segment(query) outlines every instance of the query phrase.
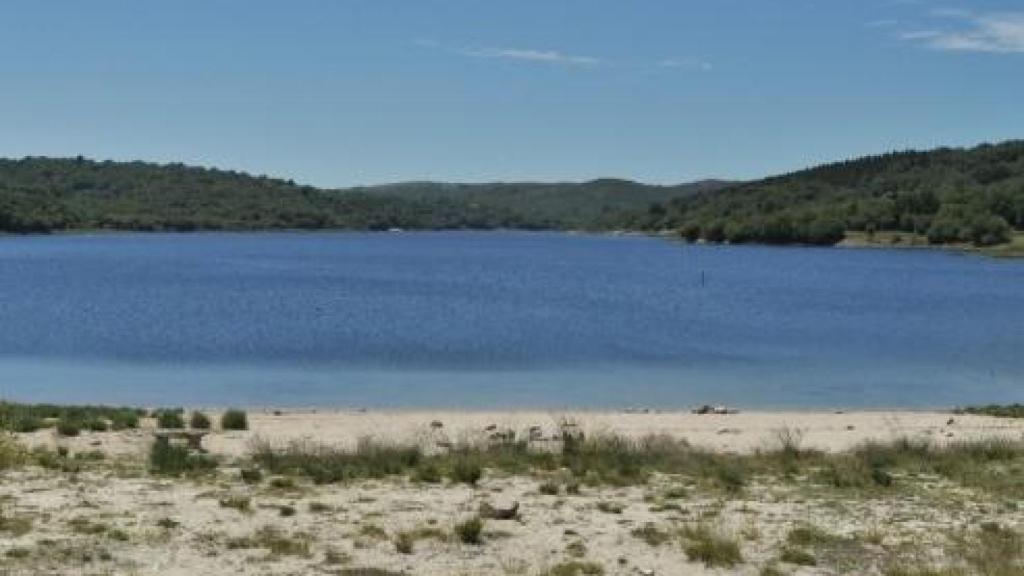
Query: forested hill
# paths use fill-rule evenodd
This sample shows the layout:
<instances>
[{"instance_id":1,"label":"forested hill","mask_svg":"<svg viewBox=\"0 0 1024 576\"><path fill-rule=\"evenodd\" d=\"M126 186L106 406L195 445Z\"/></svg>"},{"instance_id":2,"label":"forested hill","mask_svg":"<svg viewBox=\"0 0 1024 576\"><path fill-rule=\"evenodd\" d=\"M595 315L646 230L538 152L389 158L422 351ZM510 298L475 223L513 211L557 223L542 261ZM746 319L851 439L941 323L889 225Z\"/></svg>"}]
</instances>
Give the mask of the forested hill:
<instances>
[{"instance_id":1,"label":"forested hill","mask_svg":"<svg viewBox=\"0 0 1024 576\"><path fill-rule=\"evenodd\" d=\"M0 232L37 232L80 229L177 230L325 229L329 228L367 230L397 227L412 229L491 228L562 229L578 228L599 229L620 226L633 213L647 213L653 204L657 208L676 196L719 188L723 183L711 182L669 187L652 186L617 180L600 180L577 184L496 184L462 185L418 183L343 190L324 190L283 180L229 171L191 167L178 164L162 165L139 162L98 162L80 158L64 159L28 158L19 160L0 160Z\"/></svg>"},{"instance_id":2,"label":"forested hill","mask_svg":"<svg viewBox=\"0 0 1024 576\"><path fill-rule=\"evenodd\" d=\"M581 183L510 183L474 184L408 183L330 191L243 173L170 164L98 162L81 158L0 160L0 231L21 232L86 229L158 230L354 229L358 230L474 228L675 230L690 239L734 242L835 244L849 231L875 232L892 231L925 234L930 242L990 245L1008 241L1014 228L1024 231L1024 140L973 148L894 153L841 162L748 183L709 181L677 186L652 186L624 180L604 179Z\"/></svg>"},{"instance_id":3,"label":"forested hill","mask_svg":"<svg viewBox=\"0 0 1024 576\"><path fill-rule=\"evenodd\" d=\"M930 243L970 242L979 245L991 245L1009 241L1013 228L1024 230L1024 141L1013 141L995 145L984 145L969 149L944 148L925 152L899 152L836 163L714 191L673 199L659 217L651 219L652 211L636 212L636 220L649 219L640 226L651 229L676 229L689 239L703 238L710 241L832 244L842 239L845 231L895 231L926 234Z\"/></svg>"},{"instance_id":4,"label":"forested hill","mask_svg":"<svg viewBox=\"0 0 1024 576\"><path fill-rule=\"evenodd\" d=\"M628 227L632 212L658 211L671 199L693 194L718 190L732 183L712 180L672 186L657 186L617 179L599 179L581 183L512 183L456 184L428 182L415 182L349 189L353 192L387 196L429 203L444 201L460 203L470 208L484 207L494 211L517 214L522 220L547 228L600 229Z\"/></svg>"}]
</instances>

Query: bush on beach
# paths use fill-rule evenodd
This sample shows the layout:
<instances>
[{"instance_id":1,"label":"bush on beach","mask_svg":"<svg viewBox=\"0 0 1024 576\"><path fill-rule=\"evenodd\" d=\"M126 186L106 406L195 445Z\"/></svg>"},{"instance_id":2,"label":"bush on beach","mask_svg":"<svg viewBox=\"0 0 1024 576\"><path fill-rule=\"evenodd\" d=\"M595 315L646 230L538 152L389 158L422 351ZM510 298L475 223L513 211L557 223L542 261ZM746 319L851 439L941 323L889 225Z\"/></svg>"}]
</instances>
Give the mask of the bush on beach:
<instances>
[{"instance_id":1,"label":"bush on beach","mask_svg":"<svg viewBox=\"0 0 1024 576\"><path fill-rule=\"evenodd\" d=\"M171 429L180 429L184 428L184 420L182 415L183 411L180 407L176 409L166 409L158 410L155 414L158 428Z\"/></svg>"},{"instance_id":2,"label":"bush on beach","mask_svg":"<svg viewBox=\"0 0 1024 576\"><path fill-rule=\"evenodd\" d=\"M120 430L137 427L140 411L135 408L79 405L26 404L0 401L0 430L22 433L29 433L44 428L57 425L61 421L72 422L80 429L87 429L95 431L104 431L108 429Z\"/></svg>"},{"instance_id":3,"label":"bush on beach","mask_svg":"<svg viewBox=\"0 0 1024 576\"><path fill-rule=\"evenodd\" d=\"M149 461L151 472L158 475L173 476L192 475L213 471L218 464L214 458L204 455L191 453L189 449L183 446L174 445L168 442L157 441L151 446Z\"/></svg>"},{"instance_id":4,"label":"bush on beach","mask_svg":"<svg viewBox=\"0 0 1024 576\"><path fill-rule=\"evenodd\" d=\"M198 430L207 430L211 428L212 424L210 419L207 415L200 411L193 411L190 416L189 427Z\"/></svg>"},{"instance_id":5,"label":"bush on beach","mask_svg":"<svg viewBox=\"0 0 1024 576\"><path fill-rule=\"evenodd\" d=\"M221 426L223 430L248 430L248 421L246 412L238 409L229 409L222 414L221 421Z\"/></svg>"}]
</instances>

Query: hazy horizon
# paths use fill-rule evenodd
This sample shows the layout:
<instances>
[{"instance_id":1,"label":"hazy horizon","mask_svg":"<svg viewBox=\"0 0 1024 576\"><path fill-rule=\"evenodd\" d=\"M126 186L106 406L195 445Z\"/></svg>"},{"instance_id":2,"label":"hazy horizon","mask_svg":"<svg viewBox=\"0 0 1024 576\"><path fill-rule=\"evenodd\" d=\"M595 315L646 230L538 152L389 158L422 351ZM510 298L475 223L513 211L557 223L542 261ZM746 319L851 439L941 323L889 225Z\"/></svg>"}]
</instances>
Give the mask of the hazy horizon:
<instances>
[{"instance_id":1,"label":"hazy horizon","mask_svg":"<svg viewBox=\"0 0 1024 576\"><path fill-rule=\"evenodd\" d=\"M933 150L939 148L968 149L988 144L994 145L1021 139L1008 139L1000 141L980 141L967 144L941 144L931 148L910 148L875 151L868 151L854 156L824 160L818 163L798 166L782 171L762 174L747 178L737 178L711 175L682 181L659 182L610 174L583 178L569 178L553 180L544 180L527 176L515 178L475 180L471 181L443 180L424 177L398 180L361 183L334 186L316 184L304 181L293 175L287 174L276 174L227 166L183 162L175 159L157 160L142 158L99 158L84 154L57 156L42 154L17 157L0 157L6 160L20 160L29 158L71 159L80 156L86 160L102 163L106 162L127 163L138 162L163 165L180 164L203 169L244 173L258 177L266 177L282 180L291 180L300 185L308 185L327 190L343 190L355 188L369 188L420 183L470 185L505 184L577 184L603 180L625 180L641 184L666 187L695 184L709 181L748 182L814 168L823 165L896 152Z\"/></svg>"}]
</instances>

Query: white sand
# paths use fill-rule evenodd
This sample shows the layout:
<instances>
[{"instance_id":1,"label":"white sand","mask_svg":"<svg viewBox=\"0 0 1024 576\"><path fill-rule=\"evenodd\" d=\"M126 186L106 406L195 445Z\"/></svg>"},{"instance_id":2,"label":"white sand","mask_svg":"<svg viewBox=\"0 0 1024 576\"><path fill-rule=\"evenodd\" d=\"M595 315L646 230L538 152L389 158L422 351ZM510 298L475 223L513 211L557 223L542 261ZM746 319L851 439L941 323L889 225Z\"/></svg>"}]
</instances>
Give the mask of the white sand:
<instances>
[{"instance_id":1,"label":"white sand","mask_svg":"<svg viewBox=\"0 0 1024 576\"><path fill-rule=\"evenodd\" d=\"M657 475L648 486L583 488L581 496L539 494L538 487L544 476L509 476L488 472L477 488L454 484L421 485L402 478L317 486L301 479L296 489L276 488L266 481L256 487L242 483L231 463L257 436L275 443L303 439L348 446L364 435L387 441L436 443L439 438L471 441L487 436L489 426L525 434L534 425L551 435L562 420L575 421L586 434L615 433L636 437L661 433L714 449L743 452L776 446L778 430L800 431L803 446L837 451L865 441L912 437L942 442L991 438L1024 439L1024 421L932 412L748 412L732 415L695 415L687 413L383 411L282 411L250 412L250 432L212 432L205 443L213 453L227 456L217 476L199 481L156 479L145 474L144 456L152 438L149 419L142 430L111 433L84 433L78 438L57 438L52 429L19 436L28 445L68 446L72 453L99 449L111 455L110 462L76 474L33 468L0 473L0 513L9 518L32 517L32 529L22 535L0 530L0 573L107 574L190 576L213 574L338 574L343 567L375 567L422 576L473 575L538 575L551 566L574 559L582 542L584 560L600 564L607 575L759 574L761 568L777 560L789 529L806 521L860 543L855 550L859 573L874 574L910 545L940 559L947 532L990 520L1022 528L1024 516L1003 502L938 480L924 482L919 491L869 498L855 492L822 492L803 486L754 482L737 496L689 485L683 498L667 500L663 495L681 480ZM503 507L519 501L523 517L517 521L487 521L482 546L430 539L418 541L412 554L397 553L394 540L400 531L431 527L450 535L454 524L474 515L483 501ZM741 542L744 563L730 569L710 569L688 559L675 533L699 519ZM231 546L232 539L250 536L270 525L289 538L309 543L308 555L273 554L267 548ZM649 523L673 535L671 542L652 548L631 532ZM219 500L231 495L251 498L250 512L220 506ZM786 574L834 574L833 568L786 566ZM104 525L103 532L75 531L76 518ZM623 506L621 514L599 510L601 501ZM366 525L384 530L380 539L362 533ZM295 515L283 517L278 509L285 505L295 507ZM157 526L164 517L180 524L168 529ZM310 511L313 502L326 504L327 511ZM111 536L121 530L127 541Z\"/></svg>"}]
</instances>

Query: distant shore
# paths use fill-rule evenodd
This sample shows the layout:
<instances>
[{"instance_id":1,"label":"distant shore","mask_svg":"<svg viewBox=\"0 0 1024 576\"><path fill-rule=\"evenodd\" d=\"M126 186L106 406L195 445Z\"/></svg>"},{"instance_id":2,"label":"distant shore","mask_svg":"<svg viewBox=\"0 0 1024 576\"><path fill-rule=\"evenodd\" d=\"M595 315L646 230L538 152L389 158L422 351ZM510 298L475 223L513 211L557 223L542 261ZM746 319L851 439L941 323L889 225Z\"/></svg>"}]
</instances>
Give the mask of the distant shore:
<instances>
[{"instance_id":1,"label":"distant shore","mask_svg":"<svg viewBox=\"0 0 1024 576\"><path fill-rule=\"evenodd\" d=\"M178 230L138 230L90 228L51 231L39 233L18 233L0 232L0 237L49 236L111 236L137 234L288 234L315 234L319 233L360 234L441 233L449 232L508 233L541 233L575 235L646 237L668 239L681 239L677 230L626 230L545 229L490 228L448 229L408 229L374 230L338 228L199 229L182 231ZM1014 232L1010 242L991 246L980 247L967 243L931 244L925 235L903 232L883 231L872 234L858 231L847 231L844 239L837 243L834 247L889 249L927 249L971 253L997 258L1024 258L1024 232ZM738 245L754 246L809 247L823 248L819 245L746 243ZM688 243L714 245L703 241Z\"/></svg>"}]
</instances>

